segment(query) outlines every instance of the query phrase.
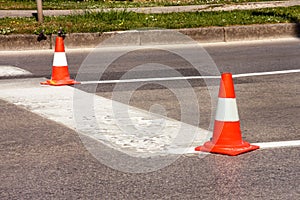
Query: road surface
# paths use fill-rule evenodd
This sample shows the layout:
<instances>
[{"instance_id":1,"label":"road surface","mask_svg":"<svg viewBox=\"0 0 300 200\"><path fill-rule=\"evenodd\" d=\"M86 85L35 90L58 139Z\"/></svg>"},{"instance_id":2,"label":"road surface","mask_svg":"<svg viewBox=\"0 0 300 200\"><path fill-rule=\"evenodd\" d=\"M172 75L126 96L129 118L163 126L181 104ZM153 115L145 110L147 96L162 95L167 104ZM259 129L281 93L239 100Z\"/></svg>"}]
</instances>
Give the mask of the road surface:
<instances>
[{"instance_id":1,"label":"road surface","mask_svg":"<svg viewBox=\"0 0 300 200\"><path fill-rule=\"evenodd\" d=\"M169 166L153 172L137 174L133 173L126 173L112 169L102 164L88 152L78 134L69 127L37 115L34 105L24 108L22 100L14 98L14 101L0 100L1 108L0 133L1 137L0 144L1 170L0 199L49 199L53 198L112 199L194 199L198 198L205 199L299 199L300 194L299 181L299 172L300 168L299 157L300 146L291 146L261 149L234 157L210 154L203 157L193 154L183 155ZM284 141L300 141L299 126L299 72L293 73L243 77L234 79L243 135L244 140L253 143L264 143ZM205 46L221 72L228 71L237 74L260 72L295 70L299 69L299 52L300 48L298 40L288 40L272 42L253 42L241 44L218 44ZM30 71L32 75L21 76L16 80L9 78L2 78L0 85L2 98L6 91L14 91L12 85L18 85L20 91L28 91L28 82L38 84L39 77L50 77L51 63L53 52L49 51L33 52L0 52L1 65L11 65ZM136 90L129 104L144 109L149 110L153 104L163 105L168 117L179 120L181 115L176 97L166 89L153 85ZM209 126L211 110L209 97L205 85L194 80L190 82L200 103L200 127L206 130ZM183 65L176 60L164 56L160 57L160 52L152 51L144 57L150 57L154 55L160 59L167 60L167 64L187 76L198 75L191 67ZM73 78L89 51L67 50L67 54L71 73ZM121 65L112 66L103 78L114 80L119 78L135 61L128 56L128 60ZM97 95L111 98L113 85L97 87ZM148 72L138 72L138 76L146 76ZM114 91L115 96L125 91ZM157 76L161 75L163 71L157 71Z\"/></svg>"}]
</instances>

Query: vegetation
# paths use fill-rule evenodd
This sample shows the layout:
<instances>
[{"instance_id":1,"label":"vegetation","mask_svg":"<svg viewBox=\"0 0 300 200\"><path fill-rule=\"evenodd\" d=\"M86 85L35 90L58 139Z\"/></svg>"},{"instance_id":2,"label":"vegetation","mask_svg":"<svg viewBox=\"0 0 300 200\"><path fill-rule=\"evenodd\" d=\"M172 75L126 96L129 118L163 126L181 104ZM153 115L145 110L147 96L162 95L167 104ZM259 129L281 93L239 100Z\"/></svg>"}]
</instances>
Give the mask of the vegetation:
<instances>
[{"instance_id":1,"label":"vegetation","mask_svg":"<svg viewBox=\"0 0 300 200\"><path fill-rule=\"evenodd\" d=\"M138 7L161 6L167 6L186 5L190 5L213 4L223 4L240 3L249 2L272 1L279 1L277 0L43 0L43 9L48 9L52 10L57 9L92 9L97 8L120 7ZM36 0L0 0L0 9L4 10L13 9L36 9Z\"/></svg>"},{"instance_id":2,"label":"vegetation","mask_svg":"<svg viewBox=\"0 0 300 200\"><path fill-rule=\"evenodd\" d=\"M46 34L56 33L61 26L66 33L85 32L100 32L135 29L149 27L147 28L155 27L171 29L184 28L189 28L215 26L242 25L255 24L275 23L296 22L300 22L300 6L293 6L295 7L283 8L272 8L240 11L212 12L197 12L179 13L157 14L147 14L123 11L121 12L114 11L106 12L87 12L82 15L46 17L42 25L38 23L34 17L26 18L4 18L0 19L0 34L18 33L39 34L43 29Z\"/></svg>"}]
</instances>

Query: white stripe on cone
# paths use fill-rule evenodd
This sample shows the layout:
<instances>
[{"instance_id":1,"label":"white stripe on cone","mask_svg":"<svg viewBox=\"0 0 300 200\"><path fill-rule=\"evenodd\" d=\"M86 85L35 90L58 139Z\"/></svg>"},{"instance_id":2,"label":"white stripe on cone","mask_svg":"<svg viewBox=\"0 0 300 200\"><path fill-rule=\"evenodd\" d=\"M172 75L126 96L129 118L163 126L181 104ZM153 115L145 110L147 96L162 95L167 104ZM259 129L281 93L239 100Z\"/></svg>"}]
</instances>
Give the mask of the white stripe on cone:
<instances>
[{"instance_id":1,"label":"white stripe on cone","mask_svg":"<svg viewBox=\"0 0 300 200\"><path fill-rule=\"evenodd\" d=\"M219 98L217 108L215 120L222 121L228 121L232 122L239 121L238 109L237 108L236 99L234 98Z\"/></svg>"},{"instance_id":2,"label":"white stripe on cone","mask_svg":"<svg viewBox=\"0 0 300 200\"><path fill-rule=\"evenodd\" d=\"M65 52L55 52L54 55L53 62L53 66L59 66L57 67L62 66L68 66L66 57Z\"/></svg>"}]
</instances>

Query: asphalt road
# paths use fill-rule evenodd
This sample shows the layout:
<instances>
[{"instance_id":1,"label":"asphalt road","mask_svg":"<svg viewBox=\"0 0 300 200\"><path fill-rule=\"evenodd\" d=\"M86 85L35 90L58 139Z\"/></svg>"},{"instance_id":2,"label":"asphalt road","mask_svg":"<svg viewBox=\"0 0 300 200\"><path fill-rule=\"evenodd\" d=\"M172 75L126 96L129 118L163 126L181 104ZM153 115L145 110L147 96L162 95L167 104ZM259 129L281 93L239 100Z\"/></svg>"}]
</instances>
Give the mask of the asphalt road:
<instances>
[{"instance_id":1,"label":"asphalt road","mask_svg":"<svg viewBox=\"0 0 300 200\"><path fill-rule=\"evenodd\" d=\"M300 167L299 158L299 147L292 147L263 149L233 157L211 154L201 158L195 155L183 156L166 168L151 173L141 174L131 174L114 170L102 164L92 157L82 144L76 132L55 122L43 118L13 104L0 100L0 137L0 166L1 170L0 199L58 199L62 198L103 199L242 199L300 199L299 176ZM235 86L244 140L251 142L267 142L293 140L300 140L299 127L299 73L237 78ZM229 71L233 74L298 69L300 59L298 55L300 48L298 41L289 41L258 43L211 45L205 47L217 65L220 71ZM166 89L153 85L136 90L130 104L147 110L154 104L163 105L169 117L180 120L180 111L175 96ZM12 65L31 71L34 77L50 76L51 63L53 52L46 52L0 53L0 65ZM166 64L173 67L185 75L197 75L193 69L169 55L165 55L161 52L154 51L143 58L141 52L128 56L126 62L112 66L107 72L104 78L109 79L117 79L135 63L134 58L139 57L143 60L154 55L157 60L164 59ZM193 81L192 85L199 99L201 115L200 126L205 129L209 125L211 112L209 96L203 84ZM67 51L69 64L72 75L76 74L82 61L89 52ZM97 94L106 97L111 97L111 85L97 88ZM148 72L138 72L135 76L147 76ZM154 73L160 76L167 73L160 70ZM114 91L116 95L125 91Z\"/></svg>"},{"instance_id":2,"label":"asphalt road","mask_svg":"<svg viewBox=\"0 0 300 200\"><path fill-rule=\"evenodd\" d=\"M300 62L300 58L298 54L300 48L299 39L293 39L291 40L280 40L272 42L253 42L245 43L241 42L226 44L205 45L203 46L216 64L220 72L230 72L234 74L243 73L259 72L280 70L299 69L298 63ZM53 57L53 50L46 51L26 51L14 52L12 51L0 52L0 65L12 65L29 71L37 77L50 77ZM66 49L66 51L70 73L72 77L75 77L79 68L86 57L92 50L76 50ZM125 72L129 69L128 67L135 64L135 59L142 60L142 58L137 58L144 53L140 53L139 55L134 54L127 57L125 62L117 66L112 66L108 69L109 73L108 77L103 77L109 79L116 79L120 77L120 73ZM175 68L184 74L189 75L196 73L190 67L185 65L183 66L178 62L177 58L173 59L165 56L171 56L159 53L161 52L150 51L147 56L152 54L158 60L163 60L166 64ZM117 51L118 47L114 50ZM186 50L188 53L189 49Z\"/></svg>"}]
</instances>

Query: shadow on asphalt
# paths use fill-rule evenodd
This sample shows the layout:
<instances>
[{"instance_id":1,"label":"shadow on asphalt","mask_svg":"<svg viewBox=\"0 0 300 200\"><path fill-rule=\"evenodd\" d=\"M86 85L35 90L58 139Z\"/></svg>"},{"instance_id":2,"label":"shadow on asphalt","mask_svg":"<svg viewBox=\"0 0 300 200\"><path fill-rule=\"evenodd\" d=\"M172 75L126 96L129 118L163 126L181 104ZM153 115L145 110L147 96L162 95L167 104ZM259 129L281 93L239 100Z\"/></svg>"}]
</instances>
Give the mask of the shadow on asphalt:
<instances>
[{"instance_id":1,"label":"shadow on asphalt","mask_svg":"<svg viewBox=\"0 0 300 200\"><path fill-rule=\"evenodd\" d=\"M297 33L297 37L299 37L300 39L300 22L297 22L297 31L296 29Z\"/></svg>"}]
</instances>

